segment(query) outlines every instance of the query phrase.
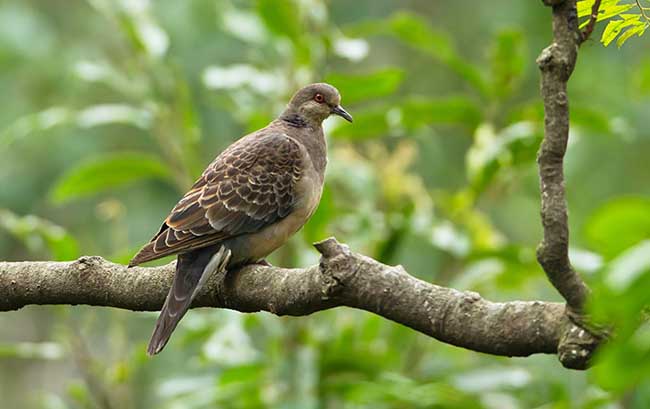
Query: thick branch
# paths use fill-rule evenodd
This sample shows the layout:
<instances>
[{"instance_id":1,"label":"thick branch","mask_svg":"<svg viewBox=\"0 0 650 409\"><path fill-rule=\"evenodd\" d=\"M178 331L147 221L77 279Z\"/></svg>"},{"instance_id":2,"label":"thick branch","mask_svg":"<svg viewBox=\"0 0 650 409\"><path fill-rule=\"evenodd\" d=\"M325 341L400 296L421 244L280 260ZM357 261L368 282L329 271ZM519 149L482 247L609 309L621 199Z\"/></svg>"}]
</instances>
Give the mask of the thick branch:
<instances>
[{"instance_id":1,"label":"thick branch","mask_svg":"<svg viewBox=\"0 0 650 409\"><path fill-rule=\"evenodd\" d=\"M567 93L567 84L576 64L578 48L584 38L578 27L576 0L554 1L544 0L545 4L552 6L553 43L542 51L537 60L541 73L541 94L543 99L545 112L544 137L538 156L541 194L541 215L544 233L542 241L538 248L537 255L538 260L552 284L566 300L570 316L577 322L582 323L583 306L589 293L589 289L577 272L573 269L568 256L569 237L568 219L564 180L563 163L569 135L569 103ZM600 341L598 336L593 335L588 331L583 331L586 335L583 343L571 348L571 352L559 350L560 358L565 366L580 368L586 363ZM574 354L578 350L580 357L574 363L566 354Z\"/></svg>"},{"instance_id":2,"label":"thick branch","mask_svg":"<svg viewBox=\"0 0 650 409\"><path fill-rule=\"evenodd\" d=\"M516 301L496 304L483 299L477 293L463 292L426 283L406 273L402 267L387 266L365 256L354 253L333 238L315 245L323 256L319 265L303 269L288 269L255 265L227 274L225 278L211 277L192 307L224 307L244 312L267 311L280 315L300 316L341 305L366 310L407 326L446 343L490 354L510 356L525 356L536 353L556 353L560 344L575 345L583 333L566 318L564 305L556 303ZM30 304L83 304L137 310L158 310L163 303L173 276L173 264L150 268L130 268L109 262L99 257L85 257L73 262L0 262L0 311L14 310Z\"/></svg>"}]
</instances>

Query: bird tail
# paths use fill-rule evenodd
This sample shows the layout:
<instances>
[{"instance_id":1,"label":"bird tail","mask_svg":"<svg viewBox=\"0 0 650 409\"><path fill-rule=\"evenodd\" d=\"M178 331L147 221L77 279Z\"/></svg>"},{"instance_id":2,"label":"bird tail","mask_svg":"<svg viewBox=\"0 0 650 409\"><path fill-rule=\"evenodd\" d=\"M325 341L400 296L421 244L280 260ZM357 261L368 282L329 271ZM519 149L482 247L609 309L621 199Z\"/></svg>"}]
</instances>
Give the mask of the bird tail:
<instances>
[{"instance_id":1,"label":"bird tail","mask_svg":"<svg viewBox=\"0 0 650 409\"><path fill-rule=\"evenodd\" d=\"M147 350L149 355L154 355L160 352L166 345L178 323L186 313L195 297L213 272L224 270L229 262L231 253L225 246L221 245L218 251L214 253L214 247L201 249L179 255L172 287L169 292L158 319Z\"/></svg>"}]
</instances>

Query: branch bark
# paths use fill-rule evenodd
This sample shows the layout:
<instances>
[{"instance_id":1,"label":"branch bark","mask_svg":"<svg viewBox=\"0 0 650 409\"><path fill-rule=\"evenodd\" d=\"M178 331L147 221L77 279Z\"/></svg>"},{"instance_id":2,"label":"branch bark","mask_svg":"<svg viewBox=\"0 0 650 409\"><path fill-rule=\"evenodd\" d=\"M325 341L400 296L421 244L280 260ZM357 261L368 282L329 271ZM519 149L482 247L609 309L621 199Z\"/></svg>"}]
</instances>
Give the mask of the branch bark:
<instances>
[{"instance_id":1,"label":"branch bark","mask_svg":"<svg viewBox=\"0 0 650 409\"><path fill-rule=\"evenodd\" d=\"M541 74L541 93L545 110L544 138L538 156L541 197L541 216L543 228L543 239L537 250L537 257L549 280L567 302L568 315L585 330L588 335L582 344L571 346L568 351L559 350L561 361L567 366L579 368L586 364L600 341L600 337L591 333L583 322L583 308L589 293L589 288L571 265L568 254L569 238L568 219L563 166L563 161L569 137L569 102L567 92L567 84L576 64L578 49L584 38L578 27L576 0L544 0L545 4L552 7L553 43L542 51L537 61ZM575 361L571 363L571 357L562 354L579 354ZM597 15L598 9L591 11Z\"/></svg>"},{"instance_id":2,"label":"branch bark","mask_svg":"<svg viewBox=\"0 0 650 409\"><path fill-rule=\"evenodd\" d=\"M255 265L228 274L224 277L212 276L195 301L192 307L214 307L234 309L243 312L267 311L279 315L303 316L318 311L340 306L352 307L368 311L404 325L446 343L476 351L503 356L526 356L537 353L555 354L566 344L579 343L583 332L566 317L564 304L535 301L489 302L473 292L463 292L430 284L411 276L400 266L388 266L352 251L332 238L315 245L322 255L321 264L303 269L288 269ZM138 311L160 310L172 280L174 263L162 267L144 268L140 267L130 268L109 262L99 257L84 257L72 262L0 262L0 311L15 310L31 304L82 304L112 307Z\"/></svg>"}]
</instances>

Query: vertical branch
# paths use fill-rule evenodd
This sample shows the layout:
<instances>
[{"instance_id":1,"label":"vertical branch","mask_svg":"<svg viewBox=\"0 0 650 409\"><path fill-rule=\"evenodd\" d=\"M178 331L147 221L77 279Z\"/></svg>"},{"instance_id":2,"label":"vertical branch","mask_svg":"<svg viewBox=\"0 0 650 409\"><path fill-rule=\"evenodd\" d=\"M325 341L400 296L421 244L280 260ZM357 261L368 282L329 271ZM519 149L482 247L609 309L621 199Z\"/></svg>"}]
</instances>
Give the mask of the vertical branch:
<instances>
[{"instance_id":1,"label":"vertical branch","mask_svg":"<svg viewBox=\"0 0 650 409\"><path fill-rule=\"evenodd\" d=\"M541 73L541 94L544 105L544 137L537 159L539 170L541 197L541 216L543 228L543 239L537 250L537 258L550 281L566 301L567 305L566 313L571 319L569 326L558 348L558 356L564 366L579 369L584 368L602 337L588 329L583 321L583 308L590 289L571 265L568 254L569 242L568 214L565 193L563 162L566 151L569 133L569 103L567 93L567 83L575 67L579 47L585 37L579 30L576 6L576 0L544 0L545 5L552 7L553 43L543 50L537 60ZM597 17L598 9L592 11Z\"/></svg>"},{"instance_id":2,"label":"vertical branch","mask_svg":"<svg viewBox=\"0 0 650 409\"><path fill-rule=\"evenodd\" d=\"M537 60L541 73L541 94L543 99L545 112L544 137L538 156L541 196L541 215L544 233L543 240L538 248L537 258L551 282L564 298L572 311L577 313L581 312L589 289L570 264L568 254L569 234L567 208L564 185L563 160L567 146L569 130L569 108L567 92L567 83L576 63L578 47L582 39L578 24L575 0L567 0L553 5L553 43L542 51Z\"/></svg>"}]
</instances>

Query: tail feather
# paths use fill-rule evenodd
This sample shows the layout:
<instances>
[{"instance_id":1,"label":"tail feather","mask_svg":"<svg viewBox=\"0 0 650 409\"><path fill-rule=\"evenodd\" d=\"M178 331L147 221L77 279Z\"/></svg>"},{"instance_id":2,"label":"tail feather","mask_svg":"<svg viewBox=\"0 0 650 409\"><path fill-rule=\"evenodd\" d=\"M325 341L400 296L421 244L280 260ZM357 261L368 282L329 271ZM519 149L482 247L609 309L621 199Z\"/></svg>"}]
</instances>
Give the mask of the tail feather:
<instances>
[{"instance_id":1,"label":"tail feather","mask_svg":"<svg viewBox=\"0 0 650 409\"><path fill-rule=\"evenodd\" d=\"M214 247L206 248L179 255L173 283L158 319L147 350L149 355L154 355L160 352L166 345L178 323L188 310L193 300L205 283L208 277L214 272L225 269L230 259L231 251L221 244L218 251L214 253Z\"/></svg>"}]
</instances>

